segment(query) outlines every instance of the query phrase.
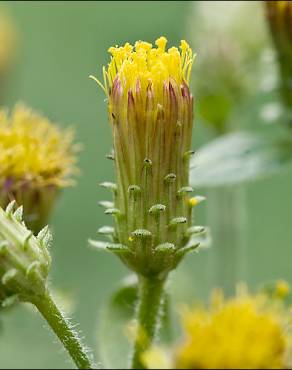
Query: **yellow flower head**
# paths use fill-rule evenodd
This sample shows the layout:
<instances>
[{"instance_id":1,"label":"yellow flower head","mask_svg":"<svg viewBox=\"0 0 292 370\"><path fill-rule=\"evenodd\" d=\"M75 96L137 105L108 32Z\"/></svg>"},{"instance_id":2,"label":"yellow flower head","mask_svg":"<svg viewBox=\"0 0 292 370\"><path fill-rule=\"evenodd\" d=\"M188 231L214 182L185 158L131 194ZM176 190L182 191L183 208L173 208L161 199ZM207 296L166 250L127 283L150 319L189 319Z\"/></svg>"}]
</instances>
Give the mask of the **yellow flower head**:
<instances>
[{"instance_id":1,"label":"yellow flower head","mask_svg":"<svg viewBox=\"0 0 292 370\"><path fill-rule=\"evenodd\" d=\"M64 186L72 183L70 178L75 171L75 161L74 146L72 146L73 134L71 130L61 130L47 119L22 105L18 105L10 115L4 110L0 111L0 184L2 184L9 178L15 182L30 182L40 186L49 185Z\"/></svg>"},{"instance_id":2,"label":"yellow flower head","mask_svg":"<svg viewBox=\"0 0 292 370\"><path fill-rule=\"evenodd\" d=\"M220 369L243 368L261 369L266 368L284 368L287 349L288 339L279 307L269 305L265 296L259 295L255 297L246 294L242 294L226 301L217 296L210 309L196 309L184 312L183 321L185 338L178 348L175 358L176 368L193 369L209 369L216 368Z\"/></svg>"},{"instance_id":3,"label":"yellow flower head","mask_svg":"<svg viewBox=\"0 0 292 370\"><path fill-rule=\"evenodd\" d=\"M0 110L0 206L5 208L11 200L16 200L18 205L23 205L25 220L30 228L36 232L42 228L46 223L55 199L58 193L59 188L72 184L72 176L76 171L75 164L76 160L75 153L77 148L73 144L73 130L61 130L44 117L34 112L23 105L17 105L10 115L4 110Z\"/></svg>"},{"instance_id":4,"label":"yellow flower head","mask_svg":"<svg viewBox=\"0 0 292 370\"><path fill-rule=\"evenodd\" d=\"M104 83L103 87L108 95L112 93L115 88L120 89L126 94L130 91L140 90L145 98L147 93L147 89L151 88L158 102L162 103L163 89L164 85L172 81L179 86L189 82L190 74L194 58L192 51L187 42L183 40L181 41L180 50L176 47L172 47L166 50L167 41L165 37L161 37L155 41L156 48L150 43L141 41L137 41L134 46L128 43L121 47L111 47L109 51L112 57L107 69L104 68Z\"/></svg>"},{"instance_id":5,"label":"yellow flower head","mask_svg":"<svg viewBox=\"0 0 292 370\"><path fill-rule=\"evenodd\" d=\"M12 23L10 19L5 13L1 12L0 15L0 74L4 73L6 71L10 64L13 57L14 52L16 35L15 34L15 30Z\"/></svg>"},{"instance_id":6,"label":"yellow flower head","mask_svg":"<svg viewBox=\"0 0 292 370\"><path fill-rule=\"evenodd\" d=\"M146 94L147 86L151 86L154 92L160 94L164 84L172 80L179 86L183 83L188 83L194 58L192 51L187 42L182 39L180 49L173 47L166 50L167 41L165 37L161 37L155 41L156 47L153 47L150 43L142 41L137 41L134 46L127 43L121 47L111 47L109 51L112 57L107 70L104 70L104 83L107 92L113 88L115 81L120 83L121 87L124 91L135 90L138 81L142 90Z\"/></svg>"}]
</instances>

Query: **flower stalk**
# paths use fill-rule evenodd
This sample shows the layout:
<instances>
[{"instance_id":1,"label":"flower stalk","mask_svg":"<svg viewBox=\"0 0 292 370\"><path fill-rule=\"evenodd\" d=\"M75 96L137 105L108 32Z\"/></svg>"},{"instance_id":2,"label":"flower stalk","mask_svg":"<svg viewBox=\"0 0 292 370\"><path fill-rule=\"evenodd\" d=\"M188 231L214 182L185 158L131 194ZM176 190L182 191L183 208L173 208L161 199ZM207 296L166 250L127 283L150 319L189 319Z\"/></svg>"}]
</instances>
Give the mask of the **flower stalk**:
<instances>
[{"instance_id":1,"label":"flower stalk","mask_svg":"<svg viewBox=\"0 0 292 370\"><path fill-rule=\"evenodd\" d=\"M69 354L78 369L91 369L95 368L92 361L91 356L89 356L88 351L83 345L80 339L78 334L70 323L56 305L51 296L48 293L33 302L52 330L57 336Z\"/></svg>"},{"instance_id":2,"label":"flower stalk","mask_svg":"<svg viewBox=\"0 0 292 370\"><path fill-rule=\"evenodd\" d=\"M34 236L33 232L26 227L23 221L22 207L14 209L15 201L10 203L5 212L0 206L0 303L3 308L19 302L27 302L35 305L67 350L78 368L83 369L90 369L94 367L85 349L82 345L78 336L69 323L57 307L50 295L47 281L51 263L51 259L49 249L52 239L49 229L46 227L40 231L38 235Z\"/></svg>"},{"instance_id":3,"label":"flower stalk","mask_svg":"<svg viewBox=\"0 0 292 370\"><path fill-rule=\"evenodd\" d=\"M163 301L165 280L152 279L141 277L139 283L139 302L137 308L137 321L138 325L136 329L136 335L132 359L132 369L144 369L145 365L142 360L143 353L150 347L152 342L157 334L159 327L161 306L162 306Z\"/></svg>"}]
</instances>

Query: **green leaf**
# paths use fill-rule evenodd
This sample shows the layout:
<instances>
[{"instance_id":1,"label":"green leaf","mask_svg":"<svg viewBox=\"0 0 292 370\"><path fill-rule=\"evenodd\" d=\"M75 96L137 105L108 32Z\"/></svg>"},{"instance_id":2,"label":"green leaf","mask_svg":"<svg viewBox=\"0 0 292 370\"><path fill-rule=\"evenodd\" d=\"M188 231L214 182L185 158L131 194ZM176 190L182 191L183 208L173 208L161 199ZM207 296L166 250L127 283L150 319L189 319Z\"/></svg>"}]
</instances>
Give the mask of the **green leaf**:
<instances>
[{"instance_id":1,"label":"green leaf","mask_svg":"<svg viewBox=\"0 0 292 370\"><path fill-rule=\"evenodd\" d=\"M202 118L216 129L216 131L222 132L224 131L226 122L227 122L232 110L232 103L231 98L224 93L215 95L213 94L201 96L198 103L199 113Z\"/></svg>"},{"instance_id":2,"label":"green leaf","mask_svg":"<svg viewBox=\"0 0 292 370\"><path fill-rule=\"evenodd\" d=\"M202 147L198 152L196 156L192 159L190 173L190 182L193 187L216 187L221 186L234 185L259 179L276 173L285 169L288 165L292 165L292 140L280 138L268 138L262 135L253 134L248 132L238 132L223 136Z\"/></svg>"},{"instance_id":3,"label":"green leaf","mask_svg":"<svg viewBox=\"0 0 292 370\"><path fill-rule=\"evenodd\" d=\"M104 305L99 316L98 337L98 350L101 361L104 368L113 369L129 368L130 355L132 349L131 340L127 335L127 330L135 316L136 305L138 297L138 288L137 279L134 275L127 278ZM162 308L161 328L159 337L165 342L169 343L173 340L172 313L170 307L170 302L169 297L166 293L163 309Z\"/></svg>"}]
</instances>

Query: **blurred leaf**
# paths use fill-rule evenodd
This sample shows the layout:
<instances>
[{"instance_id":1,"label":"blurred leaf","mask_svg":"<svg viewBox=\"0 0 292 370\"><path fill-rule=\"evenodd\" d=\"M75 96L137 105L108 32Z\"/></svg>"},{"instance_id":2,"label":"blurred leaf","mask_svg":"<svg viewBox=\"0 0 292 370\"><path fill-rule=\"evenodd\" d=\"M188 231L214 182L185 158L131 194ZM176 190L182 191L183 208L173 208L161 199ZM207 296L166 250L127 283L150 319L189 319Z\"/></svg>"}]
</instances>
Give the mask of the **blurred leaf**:
<instances>
[{"instance_id":1,"label":"blurred leaf","mask_svg":"<svg viewBox=\"0 0 292 370\"><path fill-rule=\"evenodd\" d=\"M191 183L192 187L215 187L220 186L233 185L258 179L278 172L292 164L292 139L268 138L258 135L246 132L238 132L223 136L202 147L192 161L190 173Z\"/></svg>"},{"instance_id":2,"label":"blurred leaf","mask_svg":"<svg viewBox=\"0 0 292 370\"><path fill-rule=\"evenodd\" d=\"M128 368L129 364L129 355L131 351L130 325L135 316L135 312L138 295L138 286L136 276L131 276L126 279L105 304L100 315L98 335L98 349L102 365L106 368L115 369ZM170 342L173 335L170 304L170 298L166 294L162 315L162 320L160 336L164 342Z\"/></svg>"},{"instance_id":3,"label":"blurred leaf","mask_svg":"<svg viewBox=\"0 0 292 370\"><path fill-rule=\"evenodd\" d=\"M230 98L225 94L217 95L209 95L201 96L198 102L199 106L199 112L204 121L205 121L212 125L217 132L224 132L226 124L230 115L232 108L232 103Z\"/></svg>"},{"instance_id":4,"label":"blurred leaf","mask_svg":"<svg viewBox=\"0 0 292 370\"><path fill-rule=\"evenodd\" d=\"M98 335L98 348L101 362L105 368L119 369L120 368L128 368L129 362L130 342L126 335L126 330L134 316L136 300L137 300L137 280L131 279L124 282L120 288L116 290L104 306L100 317Z\"/></svg>"}]
</instances>

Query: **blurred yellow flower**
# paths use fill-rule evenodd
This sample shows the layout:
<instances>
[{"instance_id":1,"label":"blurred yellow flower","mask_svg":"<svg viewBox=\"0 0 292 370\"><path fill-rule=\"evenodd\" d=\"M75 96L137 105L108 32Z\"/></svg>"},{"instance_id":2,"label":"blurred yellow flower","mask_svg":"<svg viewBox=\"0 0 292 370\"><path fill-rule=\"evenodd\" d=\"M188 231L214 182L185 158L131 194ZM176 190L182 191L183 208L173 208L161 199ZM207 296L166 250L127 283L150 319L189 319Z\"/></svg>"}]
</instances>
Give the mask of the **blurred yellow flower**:
<instances>
[{"instance_id":1,"label":"blurred yellow flower","mask_svg":"<svg viewBox=\"0 0 292 370\"><path fill-rule=\"evenodd\" d=\"M208 309L202 307L193 309L185 309L182 316L184 333L182 341L168 357L171 361L171 367L177 369L244 369L287 368L288 343L291 343L285 320L287 316L280 301L268 301L267 295L261 294L252 297L246 291L239 293L236 297L225 300L220 292L213 293L212 303ZM155 368L153 360L157 362L157 355L160 359L157 363L166 365L165 354L162 358L155 348L144 355L145 362L150 367Z\"/></svg>"},{"instance_id":2,"label":"blurred yellow flower","mask_svg":"<svg viewBox=\"0 0 292 370\"><path fill-rule=\"evenodd\" d=\"M71 176L75 169L75 164L76 160L72 146L73 134L72 130L61 130L44 117L34 112L23 105L17 105L11 115L9 116L5 110L0 111L0 164L1 170L0 181L12 178L16 181L28 181L36 183L40 185L52 185L63 186L71 184Z\"/></svg>"},{"instance_id":3,"label":"blurred yellow flower","mask_svg":"<svg viewBox=\"0 0 292 370\"><path fill-rule=\"evenodd\" d=\"M282 298L282 299L286 298L290 291L290 287L288 283L284 280L279 280L276 285L276 291L275 289L276 297Z\"/></svg>"},{"instance_id":4,"label":"blurred yellow flower","mask_svg":"<svg viewBox=\"0 0 292 370\"><path fill-rule=\"evenodd\" d=\"M72 130L61 130L47 119L28 108L23 105L17 105L10 115L4 110L0 110L0 206L5 207L14 198L19 205L24 205L26 214L31 212L35 213L34 218L39 218L42 212L42 219L46 218L55 197L58 189L72 184L72 176L76 171L76 153L77 147L73 145L73 139L74 135Z\"/></svg>"}]
</instances>

